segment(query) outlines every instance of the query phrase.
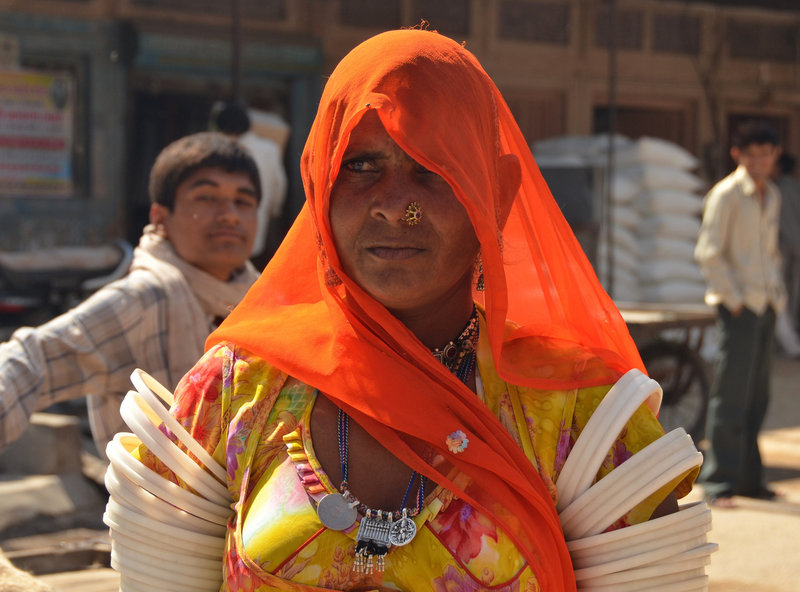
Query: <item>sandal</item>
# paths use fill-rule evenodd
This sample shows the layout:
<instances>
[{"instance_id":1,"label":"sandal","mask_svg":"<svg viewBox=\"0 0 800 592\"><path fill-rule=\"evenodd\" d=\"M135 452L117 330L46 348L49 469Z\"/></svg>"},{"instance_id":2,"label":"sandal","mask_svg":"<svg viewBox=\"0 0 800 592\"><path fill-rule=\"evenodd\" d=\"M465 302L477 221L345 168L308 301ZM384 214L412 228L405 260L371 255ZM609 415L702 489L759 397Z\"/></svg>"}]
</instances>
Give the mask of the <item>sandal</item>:
<instances>
[{"instance_id":1,"label":"sandal","mask_svg":"<svg viewBox=\"0 0 800 592\"><path fill-rule=\"evenodd\" d=\"M707 496L707 502L709 506L724 509L730 509L737 508L738 504L734 500L732 495L728 493L722 493L722 494Z\"/></svg>"}]
</instances>

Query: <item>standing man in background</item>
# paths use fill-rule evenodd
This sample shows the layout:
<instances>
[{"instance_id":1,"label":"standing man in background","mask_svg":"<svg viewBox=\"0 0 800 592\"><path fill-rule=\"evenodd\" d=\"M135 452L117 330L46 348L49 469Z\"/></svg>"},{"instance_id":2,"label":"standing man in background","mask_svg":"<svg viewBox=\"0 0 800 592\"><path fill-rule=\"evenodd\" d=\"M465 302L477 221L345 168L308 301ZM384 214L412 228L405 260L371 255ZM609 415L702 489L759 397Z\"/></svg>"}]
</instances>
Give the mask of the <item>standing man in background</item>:
<instances>
[{"instance_id":1,"label":"standing man in background","mask_svg":"<svg viewBox=\"0 0 800 592\"><path fill-rule=\"evenodd\" d=\"M786 295L782 279L778 240L780 194L770 178L781 151L777 134L763 122L750 121L743 124L735 131L730 153L737 166L736 170L715 185L706 196L702 225L695 251L695 257L707 281L706 303L717 307L720 338L719 359L711 391L706 434L710 443L699 479L710 502L721 507L735 507L734 494L771 500L778 494L766 486L757 440L766 412L770 388L770 374L776 314L785 305Z\"/></svg>"}]
</instances>

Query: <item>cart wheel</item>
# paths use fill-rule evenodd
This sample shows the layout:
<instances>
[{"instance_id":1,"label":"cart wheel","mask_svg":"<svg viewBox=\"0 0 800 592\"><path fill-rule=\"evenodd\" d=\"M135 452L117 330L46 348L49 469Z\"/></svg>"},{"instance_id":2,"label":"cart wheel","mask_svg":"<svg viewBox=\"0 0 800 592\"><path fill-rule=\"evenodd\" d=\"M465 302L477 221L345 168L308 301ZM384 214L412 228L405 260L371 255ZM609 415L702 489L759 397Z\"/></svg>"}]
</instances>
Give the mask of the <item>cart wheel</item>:
<instances>
[{"instance_id":1,"label":"cart wheel","mask_svg":"<svg viewBox=\"0 0 800 592\"><path fill-rule=\"evenodd\" d=\"M699 442L703 438L709 395L709 382L704 362L698 354L680 343L664 341L656 341L642 348L640 354L650 377L658 382L664 390L659 420L667 432L681 426L691 435L695 442Z\"/></svg>"}]
</instances>

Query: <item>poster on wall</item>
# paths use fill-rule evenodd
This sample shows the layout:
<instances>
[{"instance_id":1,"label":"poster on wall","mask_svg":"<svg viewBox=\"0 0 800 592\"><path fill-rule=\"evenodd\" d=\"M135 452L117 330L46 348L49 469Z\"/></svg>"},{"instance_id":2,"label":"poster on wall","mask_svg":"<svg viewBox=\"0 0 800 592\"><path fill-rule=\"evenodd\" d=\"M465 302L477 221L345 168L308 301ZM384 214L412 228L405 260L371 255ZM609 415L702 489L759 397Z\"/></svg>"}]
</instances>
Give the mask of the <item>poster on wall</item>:
<instances>
[{"instance_id":1,"label":"poster on wall","mask_svg":"<svg viewBox=\"0 0 800 592\"><path fill-rule=\"evenodd\" d=\"M74 127L74 78L66 73L46 73L29 70L0 71L0 196L22 197L26 196L65 197L73 195L74 189L72 154Z\"/></svg>"}]
</instances>

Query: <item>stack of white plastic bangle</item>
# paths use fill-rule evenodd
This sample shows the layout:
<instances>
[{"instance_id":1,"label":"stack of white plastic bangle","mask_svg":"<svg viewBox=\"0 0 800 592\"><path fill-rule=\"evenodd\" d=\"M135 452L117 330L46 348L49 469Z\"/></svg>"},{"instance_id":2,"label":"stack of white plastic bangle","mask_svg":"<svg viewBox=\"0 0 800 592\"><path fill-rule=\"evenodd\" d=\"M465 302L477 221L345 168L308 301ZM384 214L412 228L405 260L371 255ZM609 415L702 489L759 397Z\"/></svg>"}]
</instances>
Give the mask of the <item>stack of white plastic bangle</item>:
<instances>
[{"instance_id":1,"label":"stack of white plastic bangle","mask_svg":"<svg viewBox=\"0 0 800 592\"><path fill-rule=\"evenodd\" d=\"M676 513L617 530L603 532L646 498L702 462L702 456L695 448L690 436L681 428L672 431L643 449L592 485L593 480L612 444L631 415L649 397L660 397L659 385L637 370L630 370L608 393L587 423L566 461L557 482L559 515L572 559L579 590L597 592L684 592L708 590L708 579L704 569L718 545L707 542L707 534L711 527L711 512L704 502L683 505Z\"/></svg>"},{"instance_id":2,"label":"stack of white plastic bangle","mask_svg":"<svg viewBox=\"0 0 800 592\"><path fill-rule=\"evenodd\" d=\"M110 463L105 480L110 495L103 521L109 526L112 540L111 566L121 573L120 591L125 592L191 592L219 590L222 580L222 562L227 521L232 513L225 471L169 412L160 399L170 406L173 401L172 394L149 375L138 369L131 376L137 391L129 391L121 405L121 415L133 433L118 433L106 448ZM144 444L193 491L183 488L159 475L130 454L140 443ZM161 429L167 429L190 451L197 461L176 445Z\"/></svg>"}]
</instances>

